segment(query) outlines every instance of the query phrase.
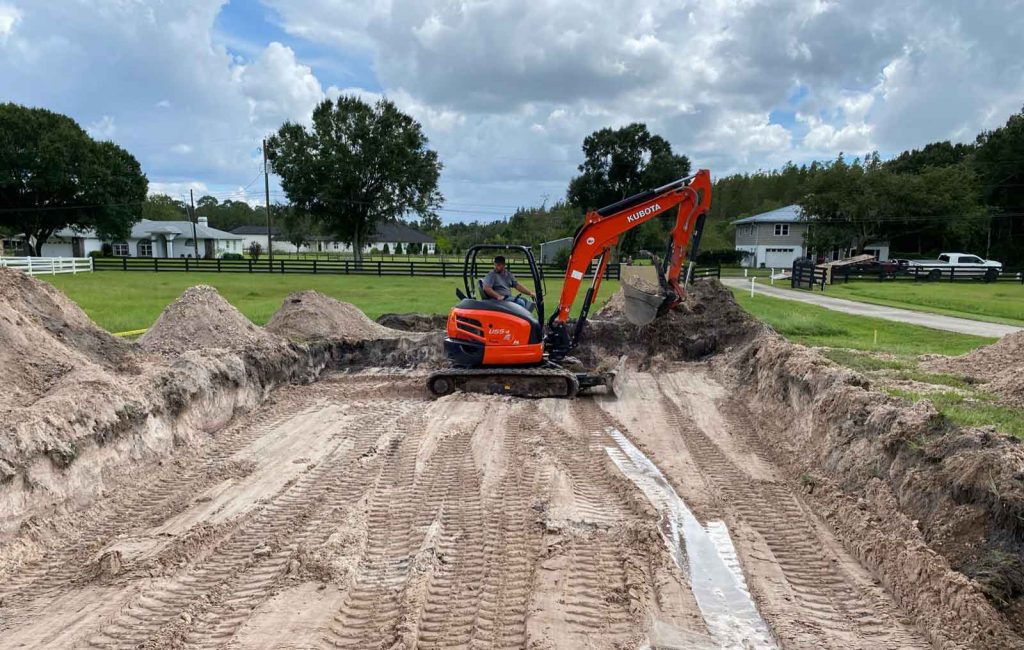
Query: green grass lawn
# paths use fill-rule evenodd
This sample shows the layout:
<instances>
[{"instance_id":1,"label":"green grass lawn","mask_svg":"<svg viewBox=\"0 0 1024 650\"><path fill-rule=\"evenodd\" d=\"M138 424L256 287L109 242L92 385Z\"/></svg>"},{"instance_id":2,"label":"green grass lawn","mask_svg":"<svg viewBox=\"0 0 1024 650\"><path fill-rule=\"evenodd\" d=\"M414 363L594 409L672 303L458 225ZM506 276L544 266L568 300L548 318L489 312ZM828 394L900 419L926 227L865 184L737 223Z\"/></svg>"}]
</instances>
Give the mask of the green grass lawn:
<instances>
[{"instance_id":1,"label":"green grass lawn","mask_svg":"<svg viewBox=\"0 0 1024 650\"><path fill-rule=\"evenodd\" d=\"M734 295L741 306L758 318L768 323L787 338L806 345L882 352L900 355L913 355L931 353L959 355L984 344L993 343L994 339L948 332L907 324L846 314L811 305L760 295L750 296L748 291L733 288Z\"/></svg>"},{"instance_id":2,"label":"green grass lawn","mask_svg":"<svg viewBox=\"0 0 1024 650\"><path fill-rule=\"evenodd\" d=\"M853 316L815 306L759 295L752 297L744 290L734 289L733 292L741 306L788 338L797 342L822 348L823 355L839 364L865 374L890 394L912 401L929 398L940 413L950 421L963 426L995 426L997 430L1024 438L1024 410L996 404L994 397L972 381L953 375L920 370L918 355L931 353L958 355L995 340L877 319ZM907 380L931 386L925 393L885 386L888 380Z\"/></svg>"},{"instance_id":3,"label":"green grass lawn","mask_svg":"<svg viewBox=\"0 0 1024 650\"><path fill-rule=\"evenodd\" d=\"M38 276L58 287L83 308L90 317L102 327L114 333L147 328L154 322L164 308L190 286L201 284L213 285L231 303L257 324L264 324L281 305L286 295L295 291L312 289L356 305L372 318L390 312L446 313L456 301L454 289L461 284L461 278L346 276L341 275L153 272L104 271L74 275ZM548 315L557 303L562 280L547 280L546 306ZM618 281L604 281L595 308L599 306L618 289ZM581 290L576 302L581 302L584 294Z\"/></svg>"},{"instance_id":4,"label":"green grass lawn","mask_svg":"<svg viewBox=\"0 0 1024 650\"><path fill-rule=\"evenodd\" d=\"M883 305L972 319L1024 326L1024 284L1005 282L987 284L979 282L938 282L932 283L855 281L845 284L835 284L828 287L827 294L836 297Z\"/></svg>"}]
</instances>

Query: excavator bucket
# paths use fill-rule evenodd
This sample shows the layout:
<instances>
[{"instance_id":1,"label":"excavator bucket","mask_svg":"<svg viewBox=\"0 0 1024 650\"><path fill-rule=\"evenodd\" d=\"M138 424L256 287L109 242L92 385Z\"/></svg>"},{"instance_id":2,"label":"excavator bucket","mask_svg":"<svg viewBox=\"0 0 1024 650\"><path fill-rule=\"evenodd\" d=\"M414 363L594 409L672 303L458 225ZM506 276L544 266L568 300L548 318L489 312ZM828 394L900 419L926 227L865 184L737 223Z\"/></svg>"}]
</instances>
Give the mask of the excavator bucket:
<instances>
[{"instance_id":1,"label":"excavator bucket","mask_svg":"<svg viewBox=\"0 0 1024 650\"><path fill-rule=\"evenodd\" d=\"M654 292L640 288L628 282L622 282L622 288L624 299L623 310L628 322L638 326L644 326L654 321L663 311L666 298L660 291Z\"/></svg>"}]
</instances>

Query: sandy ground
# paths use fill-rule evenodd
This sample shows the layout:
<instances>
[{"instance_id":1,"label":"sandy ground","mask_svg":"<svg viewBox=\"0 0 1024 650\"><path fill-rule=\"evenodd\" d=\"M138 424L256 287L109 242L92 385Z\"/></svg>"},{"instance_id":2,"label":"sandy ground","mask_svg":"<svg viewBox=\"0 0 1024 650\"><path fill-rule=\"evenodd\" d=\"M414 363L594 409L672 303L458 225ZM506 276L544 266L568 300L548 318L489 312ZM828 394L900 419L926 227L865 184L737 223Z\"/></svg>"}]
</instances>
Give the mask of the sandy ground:
<instances>
[{"instance_id":1,"label":"sandy ground","mask_svg":"<svg viewBox=\"0 0 1024 650\"><path fill-rule=\"evenodd\" d=\"M93 325L80 309L45 283L0 269L0 347L6 370L0 388L0 648L609 648L1024 648L1024 444L989 430L953 428L925 401L911 404L871 389L870 381L782 338L744 313L718 282L697 282L685 304L643 329L624 325L616 297L594 318L580 356L592 368L632 354L617 397L599 393L566 400L456 394L432 401L423 387L427 373L441 362L437 319L393 314L391 329L369 320L353 306L309 292L289 295L267 329L254 326L209 287L192 288L167 309L141 345L120 342ZM999 367L1021 363L1020 339L1010 337L973 357L944 361L973 368L987 356Z\"/></svg>"},{"instance_id":2,"label":"sandy ground","mask_svg":"<svg viewBox=\"0 0 1024 650\"><path fill-rule=\"evenodd\" d=\"M1 582L0 645L11 648L98 647L204 647L283 648L335 647L670 648L770 647L805 648L898 648L927 646L883 590L807 511L797 487L786 484L753 443L750 416L697 364L684 364L666 373L630 373L620 399L528 400L460 394L429 402L417 376L377 373L335 374L314 385L282 387L265 406L238 419L209 444L125 477L89 508L69 517L66 538L54 541ZM658 506L611 461L619 432L656 465L702 525L723 521L751 596L772 633L770 637L726 640L709 626L690 583L701 567L672 557Z\"/></svg>"}]
</instances>

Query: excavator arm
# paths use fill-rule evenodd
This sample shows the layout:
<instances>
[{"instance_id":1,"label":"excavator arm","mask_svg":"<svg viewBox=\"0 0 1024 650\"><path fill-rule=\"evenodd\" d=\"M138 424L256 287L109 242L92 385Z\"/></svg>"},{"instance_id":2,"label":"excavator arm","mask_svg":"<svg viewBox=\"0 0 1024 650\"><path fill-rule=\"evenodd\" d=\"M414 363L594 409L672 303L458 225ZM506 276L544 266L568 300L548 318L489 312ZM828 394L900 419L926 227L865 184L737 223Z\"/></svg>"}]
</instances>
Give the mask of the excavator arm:
<instances>
[{"instance_id":1,"label":"excavator arm","mask_svg":"<svg viewBox=\"0 0 1024 650\"><path fill-rule=\"evenodd\" d=\"M549 321L547 348L556 359L575 347L584 328L588 314L608 264L611 250L622 234L678 207L663 264L658 273L662 293L659 314L679 303L686 296L679 277L686 259L695 255L704 221L711 199L711 179L709 170L699 170L696 174L638 194L601 209L589 212L574 238L560 299ZM595 259L598 260L592 285L588 288L574 332L568 332L570 310L578 294L585 276Z\"/></svg>"}]
</instances>

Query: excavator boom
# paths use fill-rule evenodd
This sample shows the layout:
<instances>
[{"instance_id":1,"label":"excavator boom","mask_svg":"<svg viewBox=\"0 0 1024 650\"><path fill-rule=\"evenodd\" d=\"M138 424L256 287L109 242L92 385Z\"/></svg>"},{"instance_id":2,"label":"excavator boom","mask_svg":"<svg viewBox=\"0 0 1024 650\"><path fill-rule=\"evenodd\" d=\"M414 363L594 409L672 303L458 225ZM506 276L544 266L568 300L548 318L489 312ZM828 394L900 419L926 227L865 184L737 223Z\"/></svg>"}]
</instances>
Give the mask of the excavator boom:
<instances>
[{"instance_id":1,"label":"excavator boom","mask_svg":"<svg viewBox=\"0 0 1024 650\"><path fill-rule=\"evenodd\" d=\"M709 170L699 170L696 174L638 194L601 209L589 212L574 238L560 299L549 321L548 343L552 354L566 353L578 343L609 260L610 251L624 233L677 208L675 222L672 228L663 265L657 270L661 294L652 296L627 289L627 309L632 311L632 321L643 324L664 313L686 297L679 278L686 258L695 256L704 222L711 200L711 179ZM599 260L592 285L588 288L574 333L567 332L570 312L586 275L595 259Z\"/></svg>"}]
</instances>

